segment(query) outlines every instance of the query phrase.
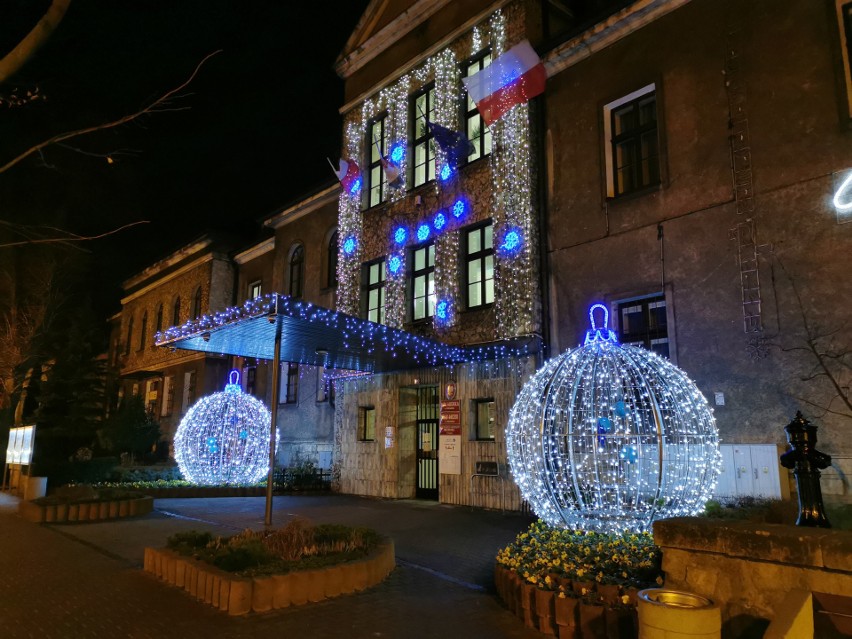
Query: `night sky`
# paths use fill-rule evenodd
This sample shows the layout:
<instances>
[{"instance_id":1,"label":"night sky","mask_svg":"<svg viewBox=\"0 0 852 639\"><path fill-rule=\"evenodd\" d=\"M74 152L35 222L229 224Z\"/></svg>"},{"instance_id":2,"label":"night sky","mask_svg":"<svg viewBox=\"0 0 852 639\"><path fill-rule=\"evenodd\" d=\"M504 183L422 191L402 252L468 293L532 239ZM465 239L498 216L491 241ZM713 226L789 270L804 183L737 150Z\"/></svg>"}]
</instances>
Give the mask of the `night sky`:
<instances>
[{"instance_id":1,"label":"night sky","mask_svg":"<svg viewBox=\"0 0 852 639\"><path fill-rule=\"evenodd\" d=\"M8 93L12 87L38 88L48 99L22 108L0 110L0 165L35 143L58 133L111 120L136 110L184 81L204 56L220 49L171 107L184 110L153 114L125 126L67 141L75 150L55 146L0 175L0 219L29 224L50 224L81 234L98 234L141 219L152 222L85 245L92 252L99 275L91 282L97 305L105 313L118 311L120 281L211 228L241 234L249 242L258 231L257 220L334 178L325 158L340 155L342 83L331 67L369 1L351 0L328 3L274 0L75 0L49 43L0 92ZM0 0L0 52L5 53L32 27L48 4L45 0ZM114 153L112 165L101 155Z\"/></svg>"}]
</instances>

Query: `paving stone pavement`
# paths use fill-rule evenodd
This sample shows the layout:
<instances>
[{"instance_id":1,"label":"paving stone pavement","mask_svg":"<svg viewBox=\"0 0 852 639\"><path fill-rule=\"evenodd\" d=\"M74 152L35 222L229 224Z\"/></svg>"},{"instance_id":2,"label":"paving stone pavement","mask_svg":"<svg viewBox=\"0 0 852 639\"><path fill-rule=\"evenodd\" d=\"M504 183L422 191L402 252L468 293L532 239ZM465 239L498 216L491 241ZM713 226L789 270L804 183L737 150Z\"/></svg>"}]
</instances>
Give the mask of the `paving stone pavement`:
<instances>
[{"instance_id":1,"label":"paving stone pavement","mask_svg":"<svg viewBox=\"0 0 852 639\"><path fill-rule=\"evenodd\" d=\"M273 525L279 526L298 515L316 523L331 522L369 526L394 539L398 566L383 583L364 592L314 604L236 618L228 617L141 571L144 546L162 547L174 532L193 529L228 534L247 528L263 528L264 498L176 499L156 500L154 512L143 517L111 522L37 526L15 515L16 500L0 492L0 637L13 639L35 637L50 639L179 637L189 639L218 637L238 639L264 636L383 638L541 638L542 634L528 629L501 604L493 592L492 578L494 553L530 523L525 517L417 501L389 501L337 495L274 497Z\"/></svg>"}]
</instances>

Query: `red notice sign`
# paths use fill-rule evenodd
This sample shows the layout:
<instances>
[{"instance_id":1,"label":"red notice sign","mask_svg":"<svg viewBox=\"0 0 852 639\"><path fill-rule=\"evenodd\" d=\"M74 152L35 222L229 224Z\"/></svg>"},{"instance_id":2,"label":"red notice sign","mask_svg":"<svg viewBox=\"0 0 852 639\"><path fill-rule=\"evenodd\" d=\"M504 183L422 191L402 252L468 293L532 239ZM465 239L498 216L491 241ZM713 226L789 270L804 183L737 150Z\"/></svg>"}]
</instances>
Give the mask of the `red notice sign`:
<instances>
[{"instance_id":1,"label":"red notice sign","mask_svg":"<svg viewBox=\"0 0 852 639\"><path fill-rule=\"evenodd\" d=\"M460 400L453 401L441 401L440 426L440 435L448 435L453 436L461 434L461 423Z\"/></svg>"}]
</instances>

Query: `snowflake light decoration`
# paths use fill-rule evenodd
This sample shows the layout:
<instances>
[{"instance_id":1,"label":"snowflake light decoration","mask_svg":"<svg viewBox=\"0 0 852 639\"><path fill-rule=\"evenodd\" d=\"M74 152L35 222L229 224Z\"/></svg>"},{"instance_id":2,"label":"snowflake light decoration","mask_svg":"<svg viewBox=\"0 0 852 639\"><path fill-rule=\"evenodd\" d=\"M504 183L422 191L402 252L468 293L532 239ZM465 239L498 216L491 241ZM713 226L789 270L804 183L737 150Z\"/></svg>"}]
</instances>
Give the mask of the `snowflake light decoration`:
<instances>
[{"instance_id":1,"label":"snowflake light decoration","mask_svg":"<svg viewBox=\"0 0 852 639\"><path fill-rule=\"evenodd\" d=\"M224 391L203 397L190 408L178 427L174 442L176 460L183 476L192 483L202 485L239 484L254 484L267 476L269 465L270 413L259 400L242 392L237 371L232 371Z\"/></svg>"},{"instance_id":2,"label":"snowflake light decoration","mask_svg":"<svg viewBox=\"0 0 852 639\"><path fill-rule=\"evenodd\" d=\"M595 304L590 311L591 326L584 344L548 361L523 387L511 411L507 432L507 450L513 478L537 515L551 526L604 532L647 531L655 519L697 514L712 494L719 471L718 433L711 410L702 394L682 370L646 348L619 344L615 333L607 328L608 313L603 305ZM593 312L602 309L604 316L603 328L596 327Z\"/></svg>"}]
</instances>

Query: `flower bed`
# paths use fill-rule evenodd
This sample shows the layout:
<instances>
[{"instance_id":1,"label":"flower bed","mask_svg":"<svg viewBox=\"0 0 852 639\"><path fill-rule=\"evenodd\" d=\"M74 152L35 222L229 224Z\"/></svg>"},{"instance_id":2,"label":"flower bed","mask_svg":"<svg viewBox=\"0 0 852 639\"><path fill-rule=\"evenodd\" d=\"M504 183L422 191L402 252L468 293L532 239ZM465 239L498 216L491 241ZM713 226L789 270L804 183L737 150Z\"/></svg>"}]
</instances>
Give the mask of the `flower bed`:
<instances>
[{"instance_id":1,"label":"flower bed","mask_svg":"<svg viewBox=\"0 0 852 639\"><path fill-rule=\"evenodd\" d=\"M549 635L564 637L633 636L637 635L636 610L638 590L662 583L660 552L649 533L613 535L553 529L540 521L533 524L512 543L498 553L495 571L495 584L499 594L508 607L530 627Z\"/></svg>"},{"instance_id":2,"label":"flower bed","mask_svg":"<svg viewBox=\"0 0 852 639\"><path fill-rule=\"evenodd\" d=\"M381 582L395 567L394 544L371 531L326 525L311 528L296 520L283 529L267 532L246 531L231 538L214 538L208 534L186 533L169 538L169 549L145 549L144 569L171 584L184 589L199 600L235 616L313 602L365 589Z\"/></svg>"}]
</instances>

